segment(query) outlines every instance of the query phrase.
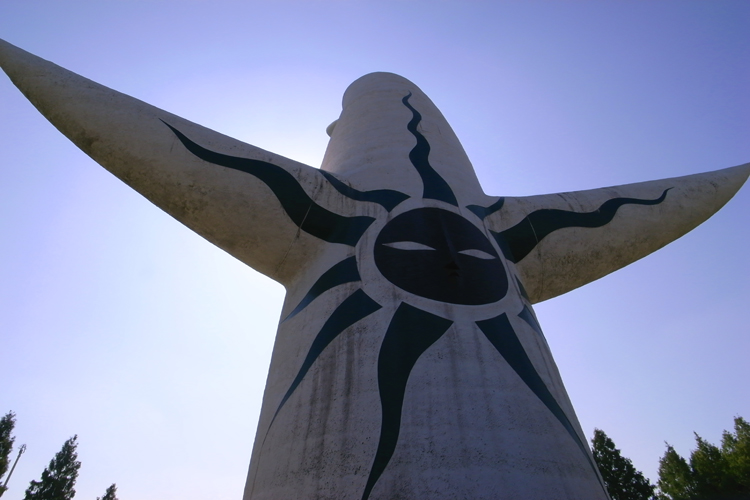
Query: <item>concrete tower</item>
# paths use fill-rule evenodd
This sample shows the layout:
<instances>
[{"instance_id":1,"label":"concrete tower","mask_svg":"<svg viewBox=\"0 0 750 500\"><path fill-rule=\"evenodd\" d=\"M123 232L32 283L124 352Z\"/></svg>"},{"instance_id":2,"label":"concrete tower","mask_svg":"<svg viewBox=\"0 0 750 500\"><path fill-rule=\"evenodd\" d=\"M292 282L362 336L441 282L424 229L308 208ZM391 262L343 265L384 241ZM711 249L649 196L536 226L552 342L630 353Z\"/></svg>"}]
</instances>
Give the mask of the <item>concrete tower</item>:
<instances>
[{"instance_id":1,"label":"concrete tower","mask_svg":"<svg viewBox=\"0 0 750 500\"><path fill-rule=\"evenodd\" d=\"M277 334L244 499L275 499L604 499L608 497L531 305L593 281L655 251L705 221L733 196L750 174L750 164L709 173L593 190L518 198L485 196L456 135L433 103L410 81L389 73L371 73L354 82L344 94L342 115L329 129L331 140L320 170L229 138L85 79L3 42L0 46L0 64L20 90L65 135L108 170L203 237L285 286L287 294Z\"/></svg>"}]
</instances>

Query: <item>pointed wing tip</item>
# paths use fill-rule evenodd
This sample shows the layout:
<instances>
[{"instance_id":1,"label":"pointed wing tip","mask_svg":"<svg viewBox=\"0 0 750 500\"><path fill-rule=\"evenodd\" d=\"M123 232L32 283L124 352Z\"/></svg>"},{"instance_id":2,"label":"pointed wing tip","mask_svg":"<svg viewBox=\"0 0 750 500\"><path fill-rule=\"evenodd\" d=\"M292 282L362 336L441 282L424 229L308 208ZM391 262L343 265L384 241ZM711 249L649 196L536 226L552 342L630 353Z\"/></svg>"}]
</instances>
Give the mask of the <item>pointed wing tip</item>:
<instances>
[{"instance_id":1,"label":"pointed wing tip","mask_svg":"<svg viewBox=\"0 0 750 500\"><path fill-rule=\"evenodd\" d=\"M750 163L746 163L739 165L707 173L703 175L710 176L721 182L725 188L724 190L728 195L727 201L740 190L750 176Z\"/></svg>"},{"instance_id":2,"label":"pointed wing tip","mask_svg":"<svg viewBox=\"0 0 750 500\"><path fill-rule=\"evenodd\" d=\"M740 177L745 178L743 182L747 180L750 176L750 162L748 162L729 169L727 170L736 170L738 173L738 177Z\"/></svg>"},{"instance_id":3,"label":"pointed wing tip","mask_svg":"<svg viewBox=\"0 0 750 500\"><path fill-rule=\"evenodd\" d=\"M19 50L17 47L0 38L0 67L4 67L5 62L7 61L10 55L9 53L14 49Z\"/></svg>"},{"instance_id":4,"label":"pointed wing tip","mask_svg":"<svg viewBox=\"0 0 750 500\"><path fill-rule=\"evenodd\" d=\"M0 39L0 66L11 58L19 53L28 53L20 48L12 44L1 38Z\"/></svg>"},{"instance_id":5,"label":"pointed wing tip","mask_svg":"<svg viewBox=\"0 0 750 500\"><path fill-rule=\"evenodd\" d=\"M14 83L18 86L18 81L28 74L30 68L37 67L41 64L53 65L50 62L12 44L0 38L0 67Z\"/></svg>"}]
</instances>

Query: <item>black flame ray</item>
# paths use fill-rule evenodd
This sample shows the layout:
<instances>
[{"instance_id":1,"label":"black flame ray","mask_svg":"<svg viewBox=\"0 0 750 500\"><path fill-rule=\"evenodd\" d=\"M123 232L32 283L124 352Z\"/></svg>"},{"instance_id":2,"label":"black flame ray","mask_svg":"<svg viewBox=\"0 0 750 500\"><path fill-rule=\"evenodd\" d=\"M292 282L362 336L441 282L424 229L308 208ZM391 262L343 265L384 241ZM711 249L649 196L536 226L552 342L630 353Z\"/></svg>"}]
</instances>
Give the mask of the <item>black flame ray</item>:
<instances>
[{"instance_id":1,"label":"black flame ray","mask_svg":"<svg viewBox=\"0 0 750 500\"><path fill-rule=\"evenodd\" d=\"M357 266L356 257L352 256L336 264L327 271L315 282L307 293L295 308L283 321L288 320L300 312L308 305L319 296L325 292L339 285L352 282L362 281Z\"/></svg>"},{"instance_id":2,"label":"black flame ray","mask_svg":"<svg viewBox=\"0 0 750 500\"><path fill-rule=\"evenodd\" d=\"M524 305L523 310L517 315L522 319L531 326L533 330L543 338L545 337L542 330L537 320L535 315L528 305Z\"/></svg>"},{"instance_id":3,"label":"black flame ray","mask_svg":"<svg viewBox=\"0 0 750 500\"><path fill-rule=\"evenodd\" d=\"M420 113L409 103L409 99L412 95L411 91L409 94L402 99L403 104L410 109L413 115L412 120L408 123L407 128L417 140L417 143L409 154L409 159L419 174L423 182L423 198L439 200L454 206L458 205L455 195L448 184L434 169L429 162L430 145L424 136L418 131L417 127L422 118Z\"/></svg>"},{"instance_id":4,"label":"black flame ray","mask_svg":"<svg viewBox=\"0 0 750 500\"><path fill-rule=\"evenodd\" d=\"M505 198L501 197L494 203L488 207L484 207L477 205L470 205L466 207L468 209L476 215L483 220L488 216L500 210L504 206Z\"/></svg>"},{"instance_id":5,"label":"black flame ray","mask_svg":"<svg viewBox=\"0 0 750 500\"><path fill-rule=\"evenodd\" d=\"M371 217L362 216L346 217L330 212L313 201L292 174L280 167L269 162L226 155L209 150L195 143L174 127L164 122L191 153L207 162L251 174L266 184L274 193L291 220L302 230L329 243L340 243L354 247L361 237L375 219Z\"/></svg>"},{"instance_id":6,"label":"black flame ray","mask_svg":"<svg viewBox=\"0 0 750 500\"><path fill-rule=\"evenodd\" d=\"M302 381L309 370L328 345L350 326L380 309L380 305L368 296L362 289L358 289L338 306L325 323L312 343L307 355L300 368L297 375L282 399L269 426L270 427L282 408Z\"/></svg>"},{"instance_id":7,"label":"black flame ray","mask_svg":"<svg viewBox=\"0 0 750 500\"><path fill-rule=\"evenodd\" d=\"M605 202L595 211L583 213L557 209L542 209L532 212L514 226L501 232L490 231L502 248L507 260L517 263L528 255L542 239L557 230L572 227L598 228L610 223L621 206L629 204L642 205L658 205L664 201L668 191L672 188L667 188L658 198L650 200L631 198L614 198Z\"/></svg>"},{"instance_id":8,"label":"black flame ray","mask_svg":"<svg viewBox=\"0 0 750 500\"><path fill-rule=\"evenodd\" d=\"M381 205L389 212L402 202L409 198L409 196L398 191L382 189L381 190L361 191L354 188L340 180L333 174L323 170L318 170L337 191L351 199L358 201L373 202Z\"/></svg>"},{"instance_id":9,"label":"black flame ray","mask_svg":"<svg viewBox=\"0 0 750 500\"><path fill-rule=\"evenodd\" d=\"M534 367L510 322L506 314L486 320L475 322L487 338L525 384L549 410L565 429L586 457L598 478L598 470L592 459L588 449L576 431L571 422L550 391Z\"/></svg>"},{"instance_id":10,"label":"black flame ray","mask_svg":"<svg viewBox=\"0 0 750 500\"><path fill-rule=\"evenodd\" d=\"M423 353L439 339L446 332L453 322L402 302L394 315L382 343L378 359L378 380L382 414L380 438L374 460L363 495L361 500L367 500L374 486L387 466L395 450L399 435L404 397L409 376L414 366Z\"/></svg>"}]
</instances>

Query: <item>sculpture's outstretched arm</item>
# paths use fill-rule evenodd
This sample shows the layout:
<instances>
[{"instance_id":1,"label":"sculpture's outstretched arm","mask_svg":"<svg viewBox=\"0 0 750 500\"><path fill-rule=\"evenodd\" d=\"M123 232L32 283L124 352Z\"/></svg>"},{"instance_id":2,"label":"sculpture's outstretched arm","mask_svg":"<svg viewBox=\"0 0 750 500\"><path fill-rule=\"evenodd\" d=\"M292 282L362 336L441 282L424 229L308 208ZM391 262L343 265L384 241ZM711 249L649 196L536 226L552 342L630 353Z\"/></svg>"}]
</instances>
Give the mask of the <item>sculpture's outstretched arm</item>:
<instances>
[{"instance_id":1,"label":"sculpture's outstretched arm","mask_svg":"<svg viewBox=\"0 0 750 500\"><path fill-rule=\"evenodd\" d=\"M491 207L472 207L473 211L483 218L491 233L498 241L508 260L515 262L531 302L536 303L565 293L611 273L649 254L685 234L712 216L738 191L750 174L750 163L717 171L668 179L584 191L502 199Z\"/></svg>"},{"instance_id":2,"label":"sculpture's outstretched arm","mask_svg":"<svg viewBox=\"0 0 750 500\"><path fill-rule=\"evenodd\" d=\"M354 217L346 200L318 170L222 135L91 81L0 40L0 65L13 82L50 122L93 159L165 211L210 241L259 271L286 284L299 267L294 261L308 258L327 242L351 245L372 220L368 217ZM334 202L336 213L324 207Z\"/></svg>"}]
</instances>

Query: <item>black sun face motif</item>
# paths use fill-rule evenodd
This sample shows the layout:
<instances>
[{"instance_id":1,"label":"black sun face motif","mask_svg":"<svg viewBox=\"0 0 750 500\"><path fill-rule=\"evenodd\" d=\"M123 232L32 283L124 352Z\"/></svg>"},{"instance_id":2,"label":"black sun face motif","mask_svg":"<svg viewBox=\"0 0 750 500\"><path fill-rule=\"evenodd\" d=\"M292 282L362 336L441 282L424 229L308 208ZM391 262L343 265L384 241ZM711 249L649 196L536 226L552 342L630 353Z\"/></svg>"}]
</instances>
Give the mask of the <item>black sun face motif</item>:
<instances>
[{"instance_id":1,"label":"black sun face motif","mask_svg":"<svg viewBox=\"0 0 750 500\"><path fill-rule=\"evenodd\" d=\"M388 223L379 234L375 243L374 258L376 265L385 278L401 289L419 296L451 304L478 305L496 302L505 296L508 286L506 272L499 256L491 243L479 229L458 214L437 208L420 208L401 214Z\"/></svg>"},{"instance_id":2,"label":"black sun face motif","mask_svg":"<svg viewBox=\"0 0 750 500\"><path fill-rule=\"evenodd\" d=\"M622 198L610 199L593 212L581 213L559 210L538 210L503 232L484 231L458 213L433 206L423 206L400 213L383 226L376 238L372 257L378 270L389 283L408 294L459 307L493 304L503 299L509 292L509 275L504 262L520 262L547 234L565 227L600 227L610 222L621 205L628 204L651 205L661 203L667 195L665 190L659 199L649 200ZM342 284L362 281L354 249L376 219L368 216L345 217L334 213L315 203L289 172L269 162L229 156L206 149L192 141L171 125L167 124L188 150L206 162L245 172L258 178L272 189L289 217L303 231L324 241L351 246L352 254L323 273L284 321L296 315L323 293ZM391 460L399 438L403 402L410 373L418 360L453 324L453 320L424 310L406 302L400 302L384 335L378 357L378 386L381 408L381 429L371 468L361 498L366 500ZM474 323L527 387L546 407L584 454L591 467L596 470L586 446L532 363L510 322L508 312L489 319L477 318ZM298 371L278 405L269 428L323 351L343 331L383 307L360 287L337 306L315 337ZM409 102L411 92L402 99L402 104L412 112L412 120L405 126L417 141L408 158L424 183L423 200L458 209L457 199L450 187L429 163L430 144L417 128L422 116ZM341 195L353 200L380 204L389 213L410 197L394 190L358 191L329 172L319 171ZM503 198L490 206L470 205L463 207L481 220L503 208ZM514 313L541 336L542 332L525 297L522 311ZM522 284L515 278L519 294L525 295ZM495 239L496 247L487 235Z\"/></svg>"}]
</instances>

